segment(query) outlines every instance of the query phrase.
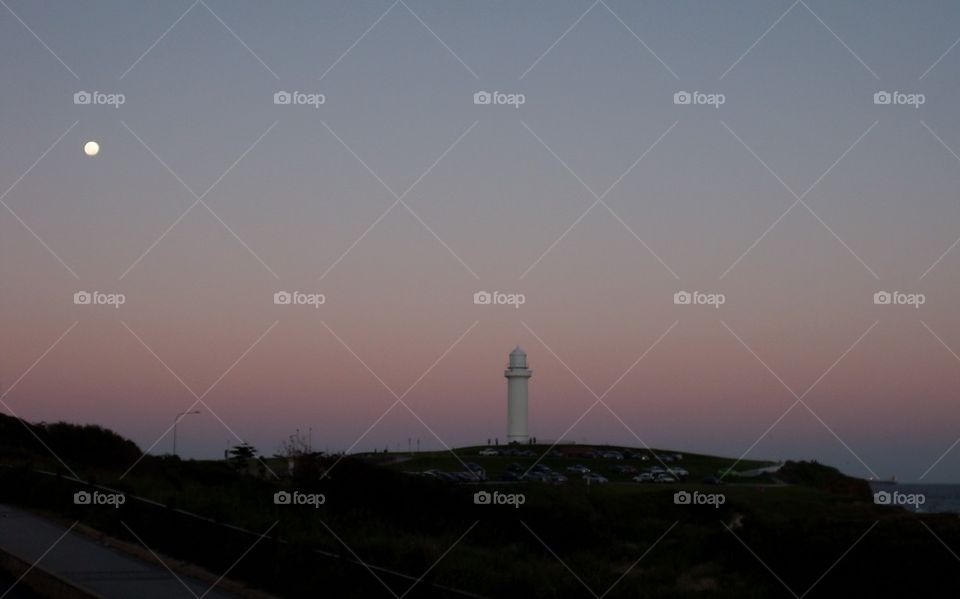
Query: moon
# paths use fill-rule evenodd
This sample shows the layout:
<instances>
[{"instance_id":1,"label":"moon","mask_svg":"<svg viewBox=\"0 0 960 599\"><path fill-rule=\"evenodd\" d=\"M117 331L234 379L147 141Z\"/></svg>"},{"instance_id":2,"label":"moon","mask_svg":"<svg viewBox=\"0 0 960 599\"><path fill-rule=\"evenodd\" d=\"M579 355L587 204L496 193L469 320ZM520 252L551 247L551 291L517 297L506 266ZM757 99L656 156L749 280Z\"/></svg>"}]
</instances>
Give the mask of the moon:
<instances>
[{"instance_id":1,"label":"moon","mask_svg":"<svg viewBox=\"0 0 960 599\"><path fill-rule=\"evenodd\" d=\"M92 157L98 155L100 148L98 142L94 141L88 141L84 146L84 153L88 156Z\"/></svg>"}]
</instances>

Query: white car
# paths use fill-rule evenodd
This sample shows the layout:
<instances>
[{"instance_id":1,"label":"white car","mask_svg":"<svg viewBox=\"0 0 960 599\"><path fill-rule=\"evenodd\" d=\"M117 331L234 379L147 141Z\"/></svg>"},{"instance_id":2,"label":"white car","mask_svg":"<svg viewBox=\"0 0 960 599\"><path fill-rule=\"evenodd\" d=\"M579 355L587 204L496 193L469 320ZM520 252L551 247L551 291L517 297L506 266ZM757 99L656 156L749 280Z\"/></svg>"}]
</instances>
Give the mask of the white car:
<instances>
[{"instance_id":1,"label":"white car","mask_svg":"<svg viewBox=\"0 0 960 599\"><path fill-rule=\"evenodd\" d=\"M665 473L659 473L654 479L654 483L674 483L678 480L673 476L669 474Z\"/></svg>"},{"instance_id":2,"label":"white car","mask_svg":"<svg viewBox=\"0 0 960 599\"><path fill-rule=\"evenodd\" d=\"M495 456L499 455L499 451L495 449L491 448L482 449L479 453L480 456Z\"/></svg>"},{"instance_id":3,"label":"white car","mask_svg":"<svg viewBox=\"0 0 960 599\"><path fill-rule=\"evenodd\" d=\"M604 484L608 482L608 479L598 474L594 473L583 475L583 479L588 485L596 483L597 484Z\"/></svg>"},{"instance_id":4,"label":"white car","mask_svg":"<svg viewBox=\"0 0 960 599\"><path fill-rule=\"evenodd\" d=\"M643 472L633 477L632 480L639 483L646 482L654 482L654 476L648 472Z\"/></svg>"},{"instance_id":5,"label":"white car","mask_svg":"<svg viewBox=\"0 0 960 599\"><path fill-rule=\"evenodd\" d=\"M579 474L589 474L592 470L582 465L578 464L576 465L570 466L566 468L567 471Z\"/></svg>"}]
</instances>

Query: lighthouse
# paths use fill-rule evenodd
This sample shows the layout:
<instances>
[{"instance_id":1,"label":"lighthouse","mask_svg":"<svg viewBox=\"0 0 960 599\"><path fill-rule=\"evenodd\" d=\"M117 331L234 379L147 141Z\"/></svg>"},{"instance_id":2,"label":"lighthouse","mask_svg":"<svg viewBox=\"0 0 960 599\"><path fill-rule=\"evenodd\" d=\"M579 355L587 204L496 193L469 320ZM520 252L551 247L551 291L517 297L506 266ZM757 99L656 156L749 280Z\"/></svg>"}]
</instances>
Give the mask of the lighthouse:
<instances>
[{"instance_id":1,"label":"lighthouse","mask_svg":"<svg viewBox=\"0 0 960 599\"><path fill-rule=\"evenodd\" d=\"M532 375L532 370L527 368L527 354L518 346L509 354L509 364L503 375L507 378L507 443L527 443L529 438L527 424L527 412L528 380Z\"/></svg>"}]
</instances>

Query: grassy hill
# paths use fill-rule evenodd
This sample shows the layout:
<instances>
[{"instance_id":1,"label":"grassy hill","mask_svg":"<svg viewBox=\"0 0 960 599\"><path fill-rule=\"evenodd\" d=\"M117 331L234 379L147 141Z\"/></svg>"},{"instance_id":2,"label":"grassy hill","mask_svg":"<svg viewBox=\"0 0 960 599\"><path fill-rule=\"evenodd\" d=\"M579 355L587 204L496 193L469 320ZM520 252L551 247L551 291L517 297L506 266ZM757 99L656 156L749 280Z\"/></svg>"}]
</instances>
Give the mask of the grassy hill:
<instances>
[{"instance_id":1,"label":"grassy hill","mask_svg":"<svg viewBox=\"0 0 960 599\"><path fill-rule=\"evenodd\" d=\"M538 457L479 456L480 447L458 448L456 458L448 452L301 457L293 474L287 476L286 460L266 460L283 477L276 480L253 462L243 467L223 461L190 461L148 456L121 481L120 475L139 455L126 462L96 451L129 452L132 444L101 428L35 424L34 432L56 446L82 479L126 492L130 499L120 508L73 505L72 493L88 486L66 478L36 473L37 467L62 470L20 422L0 417L0 464L0 500L80 522L135 544L121 519L155 550L222 573L257 540L257 534L270 531L232 570L231 576L280 596L313 597L320 591L339 597L388 596L382 585L408 597L453 597L459 590L485 597L588 597L609 591L606 597L789 597L810 591L806 597L869 596L950 596L960 592L957 561L941 543L960 549L960 523L955 515L919 515L873 504L866 483L814 462L787 462L778 473L714 486L696 482L731 467L734 459L683 453L682 466L690 472L687 483L641 485L610 469L619 464L648 465L651 460L586 458L587 446L560 446L541 462L558 472L577 462L610 475L610 484L588 486L573 476L563 485L528 482L457 483L420 475L424 470L463 470L460 460L480 464L493 478L515 461L528 468ZM325 503L319 507L274 504L274 493L281 491L324 495ZM476 505L473 494L482 491L524 495L523 505ZM723 504L677 504L675 493L724 494ZM736 470L759 468L764 462L742 462ZM548 446L532 446L535 456L547 451ZM617 448L643 456L643 449ZM70 442L86 448L73 454ZM10 443L5 434L21 435Z\"/></svg>"}]
</instances>

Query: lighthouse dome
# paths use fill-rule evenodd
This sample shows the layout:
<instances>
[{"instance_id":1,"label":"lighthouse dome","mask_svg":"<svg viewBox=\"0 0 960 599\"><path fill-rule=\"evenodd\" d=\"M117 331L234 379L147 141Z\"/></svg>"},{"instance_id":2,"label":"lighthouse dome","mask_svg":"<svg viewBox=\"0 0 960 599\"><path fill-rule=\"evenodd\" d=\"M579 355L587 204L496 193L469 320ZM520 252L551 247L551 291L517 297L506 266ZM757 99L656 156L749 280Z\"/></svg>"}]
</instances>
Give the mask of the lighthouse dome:
<instances>
[{"instance_id":1,"label":"lighthouse dome","mask_svg":"<svg viewBox=\"0 0 960 599\"><path fill-rule=\"evenodd\" d=\"M509 354L509 364L511 368L526 368L527 366L526 360L527 354L519 345Z\"/></svg>"}]
</instances>

